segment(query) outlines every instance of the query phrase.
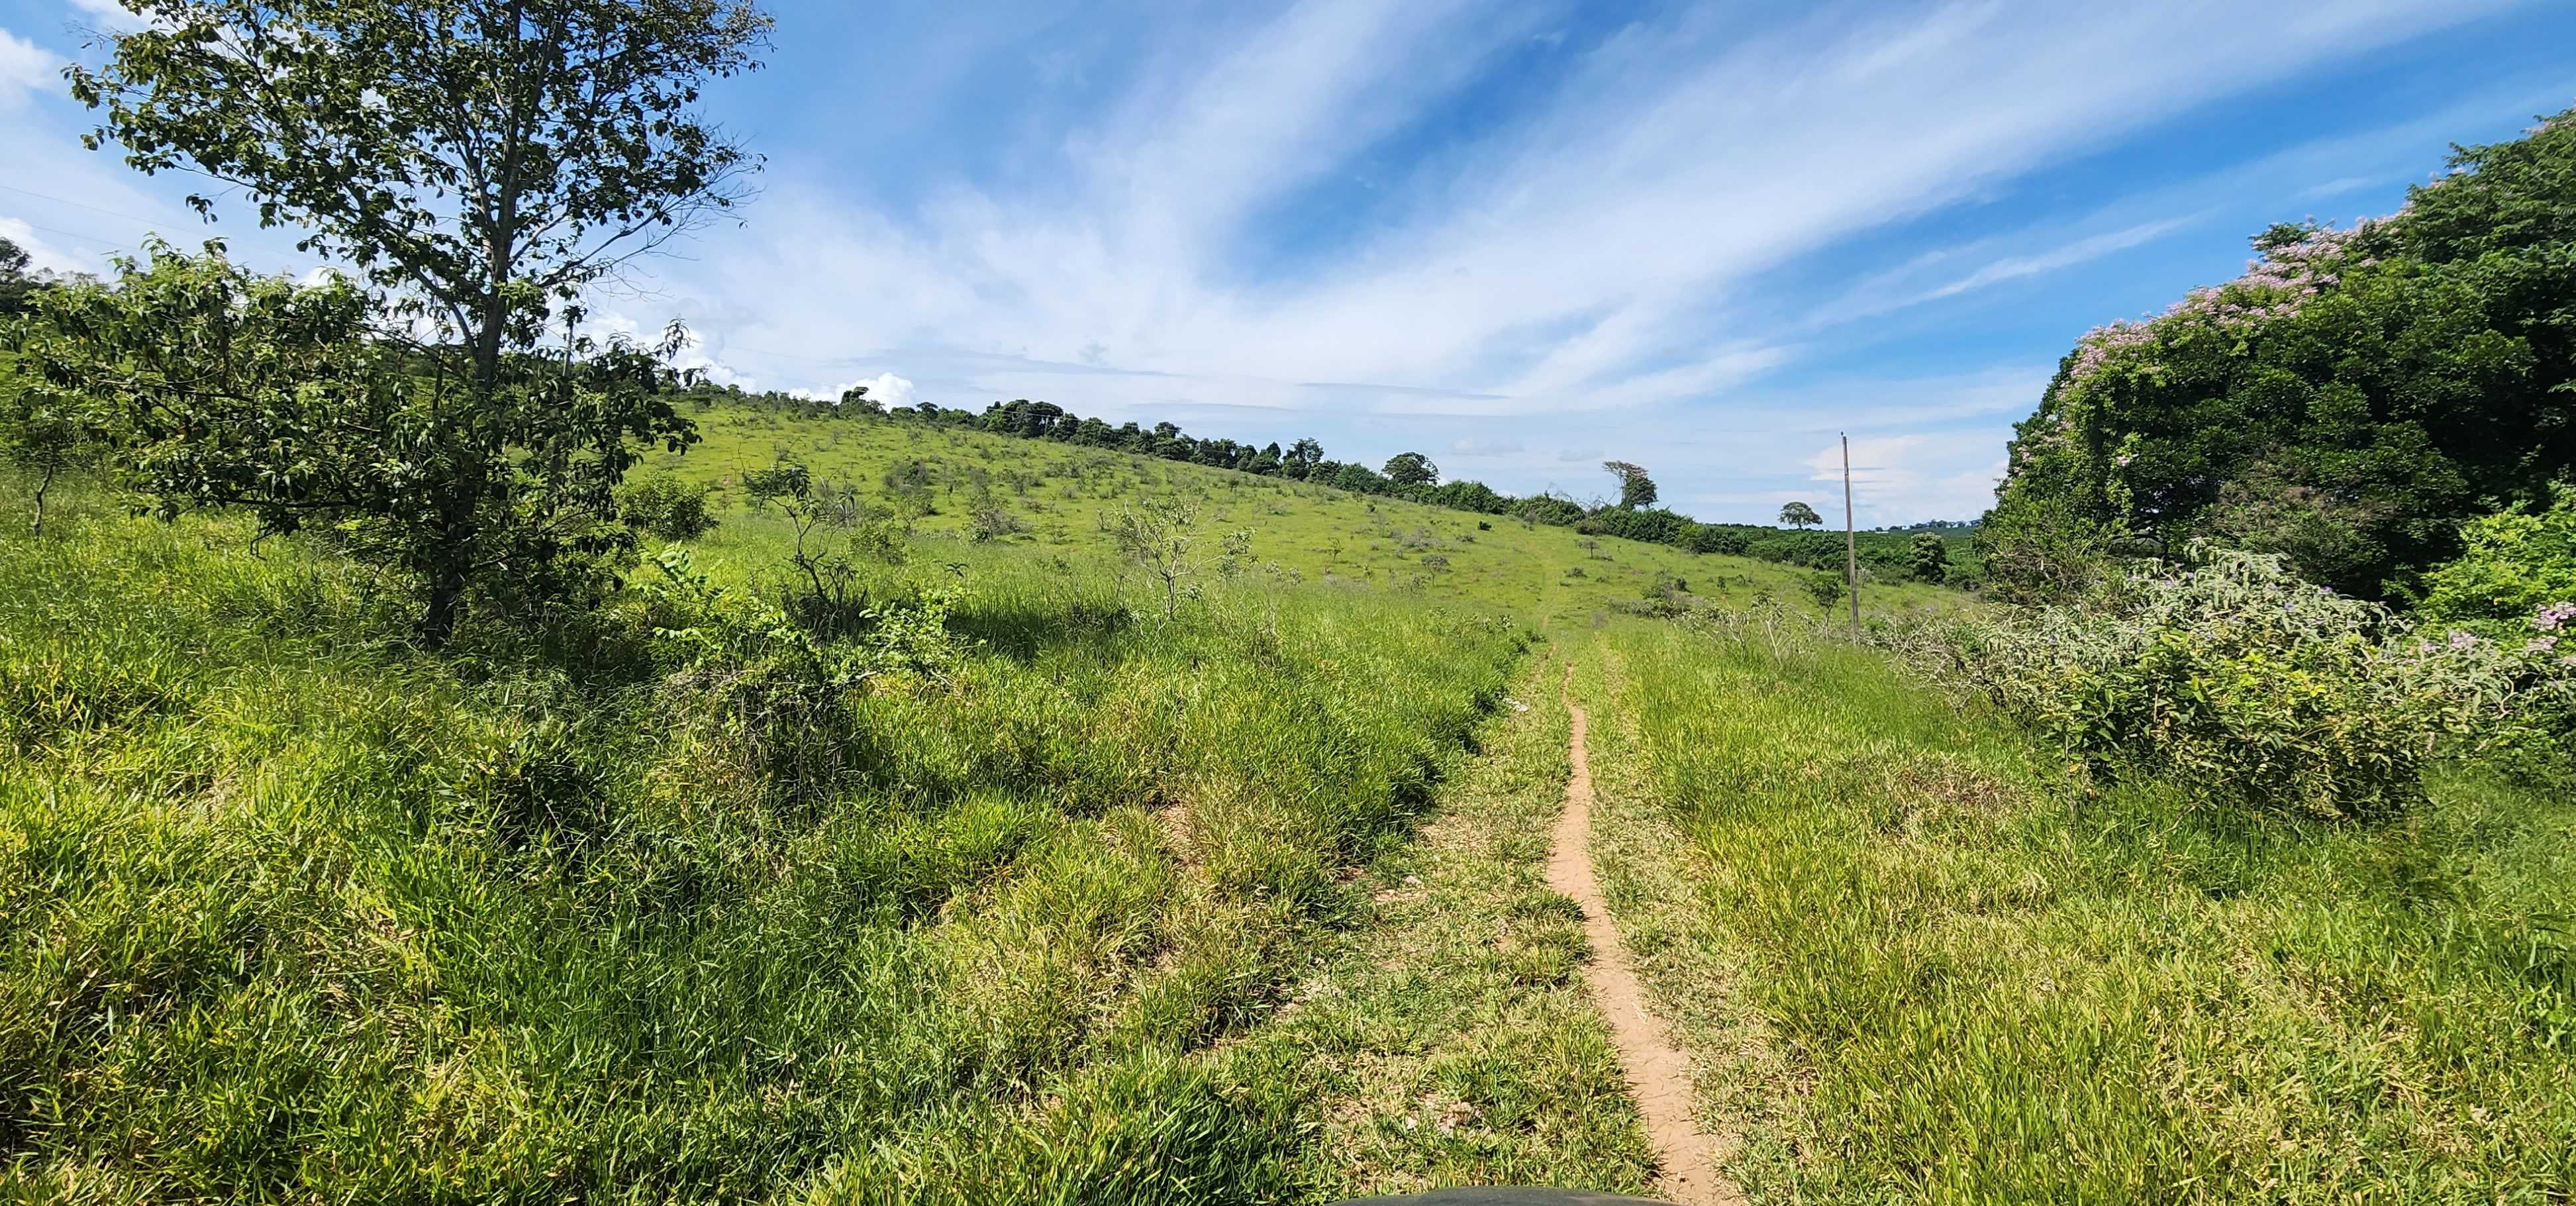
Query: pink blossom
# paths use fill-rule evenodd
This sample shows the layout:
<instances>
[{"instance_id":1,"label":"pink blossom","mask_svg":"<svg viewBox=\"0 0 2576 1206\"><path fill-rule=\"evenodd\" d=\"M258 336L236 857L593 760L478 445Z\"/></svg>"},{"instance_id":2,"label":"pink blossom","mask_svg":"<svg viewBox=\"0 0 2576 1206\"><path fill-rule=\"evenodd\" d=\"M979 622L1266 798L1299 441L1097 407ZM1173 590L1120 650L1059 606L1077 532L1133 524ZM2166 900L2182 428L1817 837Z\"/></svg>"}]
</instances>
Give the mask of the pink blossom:
<instances>
[{"instance_id":1,"label":"pink blossom","mask_svg":"<svg viewBox=\"0 0 2576 1206\"><path fill-rule=\"evenodd\" d=\"M2478 643L2479 638L2474 634L2464 630L2454 630L2449 634L2448 643L2449 648L2456 651L2463 650L2473 647Z\"/></svg>"}]
</instances>

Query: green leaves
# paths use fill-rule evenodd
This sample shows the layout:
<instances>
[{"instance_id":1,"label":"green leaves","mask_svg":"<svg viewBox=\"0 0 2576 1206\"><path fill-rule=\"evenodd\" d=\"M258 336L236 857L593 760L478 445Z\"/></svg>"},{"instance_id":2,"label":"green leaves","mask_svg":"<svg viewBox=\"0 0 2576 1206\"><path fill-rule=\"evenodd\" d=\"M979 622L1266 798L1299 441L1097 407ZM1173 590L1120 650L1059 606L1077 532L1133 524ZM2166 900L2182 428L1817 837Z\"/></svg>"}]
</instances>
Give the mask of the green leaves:
<instances>
[{"instance_id":1,"label":"green leaves","mask_svg":"<svg viewBox=\"0 0 2576 1206\"><path fill-rule=\"evenodd\" d=\"M70 70L73 96L103 113L90 145L114 141L144 173L184 168L239 187L263 224L301 227L300 247L354 267L368 287L341 278L313 289L248 278L213 253L199 261L155 249L153 267L48 309L56 330L43 357L50 389L93 397L130 436L122 468L163 513L223 504L252 508L267 532L293 531L322 518L363 556L410 571L427 586L424 638L444 641L470 588L523 615L578 602L597 573L575 563L624 552L633 536L615 523L611 492L643 443L685 447L693 432L657 395L681 331L653 350L574 339L541 351L554 332L578 330L583 289L737 201L758 161L691 113L701 82L750 69L771 21L745 0L133 0L147 27L117 36L108 62Z\"/></svg>"},{"instance_id":2,"label":"green leaves","mask_svg":"<svg viewBox=\"0 0 2576 1206\"><path fill-rule=\"evenodd\" d=\"M2518 141L2458 151L2452 175L2413 190L2405 212L2346 230L2282 224L2255 239L2260 256L2238 280L2193 292L2156 320L2103 327L2082 339L2013 443L2010 477L1992 521L2024 529L2063 520L2163 552L2202 536L2285 557L2300 573L2344 592L2403 599L2424 571L2458 551L2457 525L2506 504L2545 501L2551 482L2576 467L2576 271L2576 124L2561 116Z\"/></svg>"},{"instance_id":3,"label":"green leaves","mask_svg":"<svg viewBox=\"0 0 2576 1206\"><path fill-rule=\"evenodd\" d=\"M1970 621L1932 656L1916 658L1929 670L1958 677L2056 739L2075 764L2111 776L2139 769L2190 787L2203 798L2328 818L2386 816L2421 798L2423 769L2435 755L2508 752L2537 741L2565 710L2576 682L2538 651L2459 634L2419 631L2377 604L2336 595L2288 574L2277 557L2205 549L2108 590L2089 605L2063 605Z\"/></svg>"},{"instance_id":4,"label":"green leaves","mask_svg":"<svg viewBox=\"0 0 2576 1206\"><path fill-rule=\"evenodd\" d=\"M645 447L686 448L696 433L665 399L664 349L575 341L558 355L514 354L498 363L493 389L472 405L439 348L417 349L380 330L366 293L342 276L309 285L249 275L213 247L195 257L155 244L149 265L123 261L116 282L55 289L39 297L23 360L35 404L78 415L84 427L104 434L117 475L164 518L203 508L242 507L266 535L323 527L358 557L404 571L429 589L433 609L456 606L470 583L489 581L488 596L523 612L580 598L577 580L597 571L572 564L629 550L634 535L619 523L612 490Z\"/></svg>"}]
</instances>

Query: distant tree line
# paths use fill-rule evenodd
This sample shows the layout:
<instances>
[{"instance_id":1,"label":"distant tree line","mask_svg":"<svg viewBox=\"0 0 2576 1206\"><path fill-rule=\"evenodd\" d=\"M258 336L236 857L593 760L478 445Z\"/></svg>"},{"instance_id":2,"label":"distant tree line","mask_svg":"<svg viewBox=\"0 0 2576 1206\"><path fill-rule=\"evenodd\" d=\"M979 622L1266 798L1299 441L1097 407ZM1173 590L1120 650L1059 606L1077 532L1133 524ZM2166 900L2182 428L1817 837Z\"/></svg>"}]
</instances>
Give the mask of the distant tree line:
<instances>
[{"instance_id":1,"label":"distant tree line","mask_svg":"<svg viewBox=\"0 0 2576 1206\"><path fill-rule=\"evenodd\" d=\"M1515 497L1473 480L1443 480L1438 465L1422 452L1401 452L1379 466L1330 459L1316 438L1261 445L1188 435L1176 424L1109 423L1042 400L994 401L981 412L924 402L891 410L855 386L836 399L701 384L690 392L695 399L749 403L808 417L876 417L911 421L1137 455L1310 483L1359 494L1400 499L1459 511L1680 548L1691 552L1736 555L1839 573L1844 564L1841 534L1700 521L1654 505L1659 493L1646 468L1624 461L1605 461L1602 468L1618 483L1619 501L1580 501L1555 491ZM1877 577L1965 583L1974 577L1965 542L1933 559L1914 537L1925 532L1964 536L1973 525L1956 522L1860 533L1860 562ZM1795 502L1783 510L1782 522L1801 529L1823 523L1811 506Z\"/></svg>"}]
</instances>

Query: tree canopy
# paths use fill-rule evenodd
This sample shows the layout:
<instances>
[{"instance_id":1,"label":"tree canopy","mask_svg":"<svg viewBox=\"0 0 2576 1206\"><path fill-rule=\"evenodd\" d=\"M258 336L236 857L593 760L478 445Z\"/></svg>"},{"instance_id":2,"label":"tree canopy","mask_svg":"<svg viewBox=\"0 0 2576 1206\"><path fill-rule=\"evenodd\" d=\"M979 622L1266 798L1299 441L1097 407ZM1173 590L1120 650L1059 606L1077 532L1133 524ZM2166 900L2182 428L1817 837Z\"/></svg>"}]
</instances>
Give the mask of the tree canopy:
<instances>
[{"instance_id":1,"label":"tree canopy","mask_svg":"<svg viewBox=\"0 0 2576 1206\"><path fill-rule=\"evenodd\" d=\"M2576 109L2506 143L2455 149L2449 173L2414 189L2399 214L2347 228L2279 224L2254 237L2255 257L2238 279L2193 292L2157 318L2095 328L2063 360L2036 413L2018 426L1997 506L1985 529L1997 565L2040 566L2001 539L2164 554L2197 537L2282 556L2304 577L2341 591L2385 598L2412 598L2426 570L2459 553L2462 521L2515 505L2546 507L2576 465Z\"/></svg>"},{"instance_id":2,"label":"tree canopy","mask_svg":"<svg viewBox=\"0 0 2576 1206\"><path fill-rule=\"evenodd\" d=\"M1439 480L1439 469L1425 454L1418 452L1403 452L1389 459L1383 469L1384 476L1398 486L1435 485Z\"/></svg>"},{"instance_id":3,"label":"tree canopy","mask_svg":"<svg viewBox=\"0 0 2576 1206\"><path fill-rule=\"evenodd\" d=\"M1812 506L1802 501L1794 501L1784 505L1779 513L1778 521L1794 528L1803 529L1819 525L1824 521Z\"/></svg>"},{"instance_id":4,"label":"tree canopy","mask_svg":"<svg viewBox=\"0 0 2576 1206\"><path fill-rule=\"evenodd\" d=\"M155 244L150 262L121 261L113 283L85 282L40 293L23 354L26 410L78 417L78 430L99 432L110 464L165 517L205 507L243 507L267 534L326 527L355 554L426 580L489 581L508 604L549 607L579 598L583 559L627 548L632 534L619 523L612 491L646 446L685 447L696 435L670 404L663 361L673 349L573 341L557 355L511 354L499 365L499 387L461 406L398 345L373 337L375 315L363 290L337 275L314 285L248 274L214 249L195 257Z\"/></svg>"},{"instance_id":5,"label":"tree canopy","mask_svg":"<svg viewBox=\"0 0 2576 1206\"><path fill-rule=\"evenodd\" d=\"M1617 479L1620 485L1619 507L1630 510L1652 506L1658 498L1657 487L1643 467L1624 461L1612 460L1603 462L1603 468Z\"/></svg>"},{"instance_id":6,"label":"tree canopy","mask_svg":"<svg viewBox=\"0 0 2576 1206\"><path fill-rule=\"evenodd\" d=\"M444 642L471 587L543 573L584 542L560 531L608 508L632 440L686 444L690 426L658 395L646 348L594 347L577 334L584 288L739 202L758 161L694 111L704 83L753 68L771 20L745 0L126 0L149 24L113 38L107 62L68 71L74 96L103 114L87 145L119 144L142 172L186 170L235 187L264 225L300 227L299 247L354 267L365 284L299 290L250 279L219 257L201 261L156 249L150 268L125 267L118 290L85 290L51 316L93 340L50 343L43 371L50 388L95 391L142 441L125 463L166 508L226 501L252 508L270 528L292 527L314 512L383 519L381 553L424 579L423 638ZM316 376L306 391L240 363L212 368L232 393L197 391L175 364L155 364L152 340L200 335L272 353ZM113 355L139 357L138 372L121 370ZM409 345L397 373L389 344ZM211 218L211 196L189 201Z\"/></svg>"}]
</instances>

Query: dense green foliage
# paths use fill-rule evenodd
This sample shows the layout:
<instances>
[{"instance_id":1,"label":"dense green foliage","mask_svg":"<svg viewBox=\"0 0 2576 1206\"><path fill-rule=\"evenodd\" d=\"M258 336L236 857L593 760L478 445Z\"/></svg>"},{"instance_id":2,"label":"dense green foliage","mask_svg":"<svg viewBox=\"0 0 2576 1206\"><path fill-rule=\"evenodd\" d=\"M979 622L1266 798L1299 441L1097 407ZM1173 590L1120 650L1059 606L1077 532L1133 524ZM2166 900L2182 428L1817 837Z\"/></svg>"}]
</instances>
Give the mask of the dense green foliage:
<instances>
[{"instance_id":1,"label":"dense green foliage","mask_svg":"<svg viewBox=\"0 0 2576 1206\"><path fill-rule=\"evenodd\" d=\"M2087 796L2000 718L1957 707L1872 652L1751 622L1697 633L1670 624L1613 627L1593 685L1595 749L1606 826L1652 826L1629 846L1690 842L1691 876L1637 885L1619 863L1604 865L1614 905L1634 909L1631 949L1700 975L1673 985L1686 1039L1703 1055L1711 1106L1745 1131L1735 1169L1757 1201L1972 1203L2014 1202L2548 1203L2576 1195L2576 955L2565 907L2576 807L2563 793L2521 790L2456 767L2430 777L2428 804L2385 826L2191 806L2190 785L2140 778ZM1646 925L1668 910L1695 924Z\"/></svg>"},{"instance_id":2,"label":"dense green foliage","mask_svg":"<svg viewBox=\"0 0 2576 1206\"><path fill-rule=\"evenodd\" d=\"M183 170L230 186L267 225L294 224L300 249L326 255L360 274L306 291L252 281L220 261L190 262L155 248L153 268L40 312L37 375L46 387L110 407L126 465L167 511L201 505L250 505L271 532L323 518L350 528L360 548L414 576L426 598L419 635L443 644L472 594L507 599L522 613L583 601L581 562L610 540L611 494L639 443L686 440L688 427L659 396L658 359L620 341L603 352L577 336L584 290L738 200L758 160L695 112L703 84L753 69L771 20L746 0L457 0L426 6L394 0L130 0L139 24L106 37L107 61L68 68L72 96L102 114L89 147L121 146L128 164L148 174ZM221 374L203 391L186 384L195 368ZM665 358L686 338L675 324L657 354ZM147 372L124 376L124 357L148 358ZM558 329L563 346L537 350Z\"/></svg>"},{"instance_id":3,"label":"dense green foliage","mask_svg":"<svg viewBox=\"0 0 2576 1206\"><path fill-rule=\"evenodd\" d=\"M2171 551L2198 536L2284 557L2309 580L2369 597L2412 597L2423 574L2458 552L2461 522L2515 505L2545 507L2576 464L2576 110L2509 142L2456 150L2451 174L2415 188L2397 216L2348 229L2282 226L2256 237L2259 257L2237 281L2196 291L2161 318L2097 328L2067 356L2036 413L2018 427L2007 484L1983 532L1996 581L2027 597L2047 597L2073 564L2104 551Z\"/></svg>"},{"instance_id":4,"label":"dense green foliage","mask_svg":"<svg viewBox=\"0 0 2576 1206\"><path fill-rule=\"evenodd\" d=\"M709 508L709 490L705 485L685 482L666 474L653 474L629 481L616 491L617 508L622 521L643 535L666 541L694 540L712 530L718 521Z\"/></svg>"},{"instance_id":5,"label":"dense green foliage","mask_svg":"<svg viewBox=\"0 0 2576 1206\"><path fill-rule=\"evenodd\" d=\"M2432 619L2510 632L2550 608L2576 600L2576 498L2565 498L2544 512L2508 511L2474 520L2462 529L2463 555L2428 574L2421 612Z\"/></svg>"},{"instance_id":6,"label":"dense green foliage","mask_svg":"<svg viewBox=\"0 0 2576 1206\"><path fill-rule=\"evenodd\" d=\"M2415 626L2378 605L2299 581L2272 556L2207 549L2178 564L2153 568L2088 602L1950 620L1929 631L1891 634L1919 667L1964 686L2037 727L2086 775L2105 780L2133 776L2172 781L2186 797L2329 817L2386 816L2421 800L2425 766L2434 757L2546 756L2576 683L2551 649L2555 639L2528 627L2508 641Z\"/></svg>"},{"instance_id":7,"label":"dense green foliage","mask_svg":"<svg viewBox=\"0 0 2576 1206\"><path fill-rule=\"evenodd\" d=\"M249 275L215 248L193 257L155 243L149 264L119 261L117 280L45 290L23 323L24 398L13 409L91 434L119 478L166 518L202 508L240 508L256 518L263 536L322 528L360 560L392 569L429 600L423 631L443 638L469 591L524 616L587 600L601 588L598 560L632 548L611 491L647 447L684 448L695 433L669 402L663 360L674 348L638 349L620 340L602 349L576 339L558 355L506 353L470 403L423 374L397 344L375 337L376 304L344 277L309 285ZM39 434L23 419L21 439Z\"/></svg>"}]
</instances>

